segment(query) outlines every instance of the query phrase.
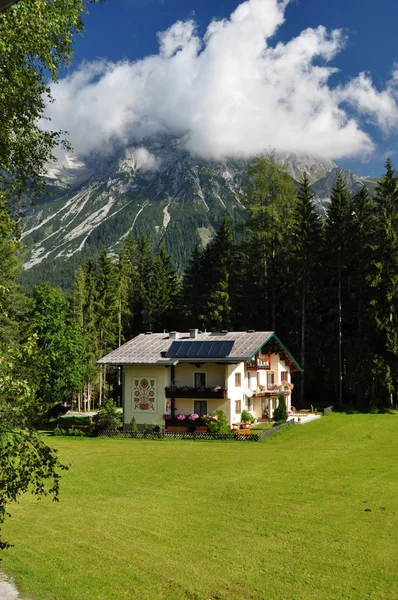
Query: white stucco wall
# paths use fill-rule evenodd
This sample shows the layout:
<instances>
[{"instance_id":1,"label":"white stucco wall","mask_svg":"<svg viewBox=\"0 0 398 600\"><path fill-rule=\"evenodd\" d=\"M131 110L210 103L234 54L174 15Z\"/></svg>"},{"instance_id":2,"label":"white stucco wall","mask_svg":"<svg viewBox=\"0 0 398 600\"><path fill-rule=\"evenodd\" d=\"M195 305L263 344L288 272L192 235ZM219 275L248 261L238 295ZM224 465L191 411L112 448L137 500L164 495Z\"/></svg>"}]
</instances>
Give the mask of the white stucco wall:
<instances>
[{"instance_id":1,"label":"white stucco wall","mask_svg":"<svg viewBox=\"0 0 398 600\"><path fill-rule=\"evenodd\" d=\"M226 387L225 372L225 366L221 364L202 363L200 367L190 364L185 363L176 365L175 370L175 386L194 386L194 373L206 373L206 387L213 387L217 386Z\"/></svg>"},{"instance_id":2,"label":"white stucco wall","mask_svg":"<svg viewBox=\"0 0 398 600\"><path fill-rule=\"evenodd\" d=\"M133 414L138 424L164 424L163 414L166 410L165 386L169 385L170 381L170 367L137 367L125 366L123 370L123 419L125 424L130 424ZM134 381L144 379L155 380L155 396L154 409L140 410L136 408L133 397L134 391Z\"/></svg>"}]
</instances>

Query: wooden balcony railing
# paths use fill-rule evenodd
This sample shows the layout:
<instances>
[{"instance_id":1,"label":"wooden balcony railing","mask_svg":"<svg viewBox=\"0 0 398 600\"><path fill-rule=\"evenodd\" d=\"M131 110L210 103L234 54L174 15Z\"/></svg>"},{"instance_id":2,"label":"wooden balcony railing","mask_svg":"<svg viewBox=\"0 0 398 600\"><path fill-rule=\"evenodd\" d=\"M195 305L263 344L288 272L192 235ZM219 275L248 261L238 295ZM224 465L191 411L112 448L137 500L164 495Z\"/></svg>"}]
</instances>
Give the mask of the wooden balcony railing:
<instances>
[{"instance_id":1,"label":"wooden balcony railing","mask_svg":"<svg viewBox=\"0 0 398 600\"><path fill-rule=\"evenodd\" d=\"M223 399L226 394L225 388L220 386L208 387L177 386L167 386L165 389L165 394L167 398L183 398L206 399Z\"/></svg>"}]
</instances>

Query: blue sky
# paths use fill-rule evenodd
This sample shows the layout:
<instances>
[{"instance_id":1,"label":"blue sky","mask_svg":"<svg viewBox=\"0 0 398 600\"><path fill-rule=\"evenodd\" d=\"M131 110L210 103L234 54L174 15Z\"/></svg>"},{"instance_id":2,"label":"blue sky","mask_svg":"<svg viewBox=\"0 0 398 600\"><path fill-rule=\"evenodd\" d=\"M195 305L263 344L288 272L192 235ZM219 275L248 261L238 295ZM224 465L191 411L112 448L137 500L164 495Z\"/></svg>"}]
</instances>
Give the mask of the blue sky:
<instances>
[{"instance_id":1,"label":"blue sky","mask_svg":"<svg viewBox=\"0 0 398 600\"><path fill-rule=\"evenodd\" d=\"M344 48L327 64L340 70L331 76L328 85L332 88L338 84L345 84L361 72L370 73L375 89L380 92L391 77L394 63L398 63L398 46L395 26L398 21L398 3L390 0L380 0L376 3L369 0L335 0L331 3L320 0L302 0L288 4L285 14L285 21L268 41L270 47L280 41L285 43L298 36L309 27L315 28L323 24L328 30L342 29L345 36ZM227 18L237 8L239 0L108 0L103 4L89 6L90 13L86 18L86 33L75 41L75 57L72 67L72 72L84 61L90 62L100 58L115 62L122 60L133 61L158 53L159 47L157 32L166 30L179 20L186 21L193 18L198 26L198 35L203 35L212 19ZM360 175L378 176L382 170L386 152L391 151L393 160L398 161L394 153L398 139L396 133L391 133L393 127L385 126L382 130L370 123L376 119L364 113L358 118L362 130L371 136L375 146L369 157L335 158L339 165L351 168ZM324 64L324 60L315 58L313 64ZM351 116L351 109L346 113Z\"/></svg>"}]
</instances>

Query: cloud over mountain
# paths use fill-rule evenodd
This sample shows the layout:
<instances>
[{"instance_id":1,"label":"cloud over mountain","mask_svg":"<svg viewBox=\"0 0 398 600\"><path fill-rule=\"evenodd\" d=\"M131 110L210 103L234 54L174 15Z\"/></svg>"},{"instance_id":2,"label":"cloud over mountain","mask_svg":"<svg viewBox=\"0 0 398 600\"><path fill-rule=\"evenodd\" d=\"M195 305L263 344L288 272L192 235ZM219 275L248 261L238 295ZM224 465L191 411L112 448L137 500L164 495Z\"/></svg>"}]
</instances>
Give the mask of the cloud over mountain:
<instances>
[{"instance_id":1,"label":"cloud over mountain","mask_svg":"<svg viewBox=\"0 0 398 600\"><path fill-rule=\"evenodd\" d=\"M268 148L284 151L307 153L333 159L367 154L373 150L372 138L362 128L362 119L386 131L398 125L397 91L398 69L381 92L374 87L370 75L362 73L344 85L332 86L329 79L336 70L330 63L344 47L345 38L341 30L328 31L322 26L307 29L286 43L272 44L272 39L285 18L285 9L290 0L249 0L239 5L229 18L211 22L203 38L199 37L194 21L178 22L159 35L159 53L135 62L122 61L115 63L104 60L86 63L51 88L56 103L47 106L52 128L66 130L77 153L83 155L95 149L109 150L116 140L127 144L133 137L139 140L150 133L167 132L180 136L187 150L206 158L249 157Z\"/></svg>"}]
</instances>

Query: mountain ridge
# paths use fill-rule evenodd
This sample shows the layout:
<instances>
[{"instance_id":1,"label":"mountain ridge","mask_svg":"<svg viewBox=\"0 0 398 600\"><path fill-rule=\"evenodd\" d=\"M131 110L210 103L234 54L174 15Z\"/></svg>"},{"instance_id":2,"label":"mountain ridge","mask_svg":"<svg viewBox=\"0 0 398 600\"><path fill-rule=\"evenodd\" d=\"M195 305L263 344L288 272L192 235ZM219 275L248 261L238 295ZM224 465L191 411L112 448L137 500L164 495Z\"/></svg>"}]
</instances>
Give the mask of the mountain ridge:
<instances>
[{"instance_id":1,"label":"mountain ridge","mask_svg":"<svg viewBox=\"0 0 398 600\"><path fill-rule=\"evenodd\" d=\"M117 149L113 154L103 156L99 153L93 153L84 160L70 156L50 170L48 178L50 196L42 199L26 214L22 235L26 248L23 281L29 284L46 279L63 286L63 277L69 281L72 270L83 260L96 255L101 247L106 246L111 253L116 252L121 241L133 230L136 237L145 232L153 247L164 241L175 266L182 270L195 244L206 244L214 232L221 217L227 213L235 222L242 218L243 207L239 197L247 180L247 161L238 159L206 160L191 155L181 148L178 139L170 136L156 136L144 140L139 144ZM297 182L305 169L311 180L319 209L323 210L340 168L334 162L308 156L285 153L275 157ZM358 188L360 179L350 171L344 175L353 190Z\"/></svg>"}]
</instances>

